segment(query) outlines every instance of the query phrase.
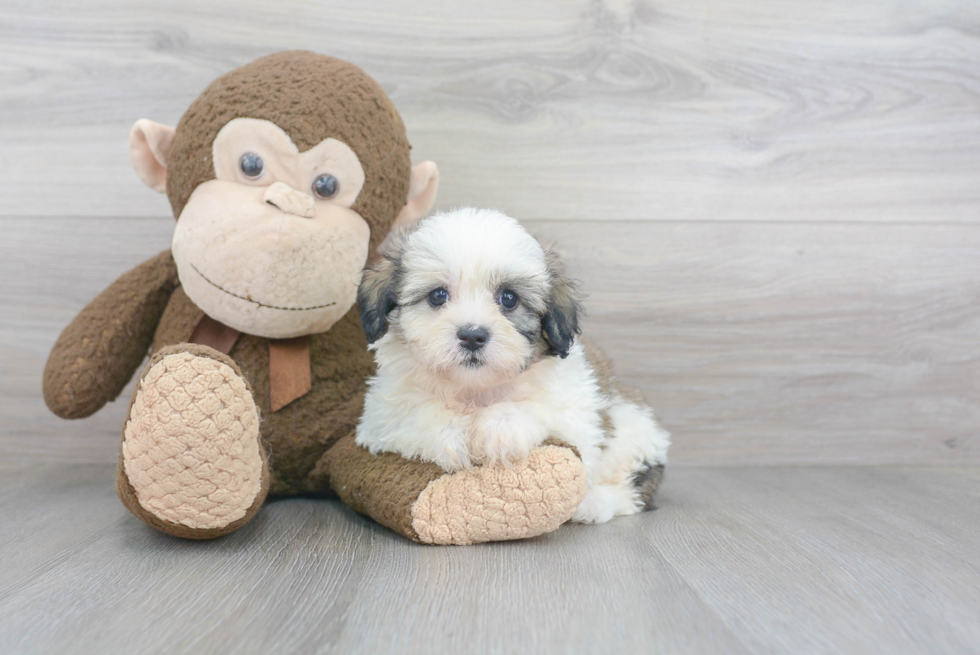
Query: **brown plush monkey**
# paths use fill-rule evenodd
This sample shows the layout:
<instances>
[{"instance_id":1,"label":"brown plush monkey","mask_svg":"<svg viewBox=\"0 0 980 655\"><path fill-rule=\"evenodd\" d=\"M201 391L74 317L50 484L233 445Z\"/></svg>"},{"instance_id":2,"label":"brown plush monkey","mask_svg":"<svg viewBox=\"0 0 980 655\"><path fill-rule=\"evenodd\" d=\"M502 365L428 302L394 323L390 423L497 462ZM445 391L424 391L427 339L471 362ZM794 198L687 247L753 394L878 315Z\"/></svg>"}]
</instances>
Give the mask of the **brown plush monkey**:
<instances>
[{"instance_id":1,"label":"brown plush monkey","mask_svg":"<svg viewBox=\"0 0 980 655\"><path fill-rule=\"evenodd\" d=\"M268 494L335 493L357 510L419 542L460 544L534 536L554 529L569 518L585 493L584 470L574 451L555 443L535 450L526 462L513 468L483 468L450 475L430 464L388 454L374 457L354 444L354 432L373 365L354 305L357 286L367 258L395 224L413 224L432 207L438 186L437 166L428 161L411 168L408 143L400 116L378 84L353 64L310 52L284 52L257 60L217 79L194 101L175 129L146 120L135 123L129 147L136 172L147 185L168 195L177 221L172 248L126 273L89 304L64 331L53 349L44 373L44 396L50 409L66 419L88 416L119 395L149 350L151 356L133 394L119 458L117 488L122 501L137 517L166 533L189 538L212 538L232 532L255 516Z\"/></svg>"}]
</instances>

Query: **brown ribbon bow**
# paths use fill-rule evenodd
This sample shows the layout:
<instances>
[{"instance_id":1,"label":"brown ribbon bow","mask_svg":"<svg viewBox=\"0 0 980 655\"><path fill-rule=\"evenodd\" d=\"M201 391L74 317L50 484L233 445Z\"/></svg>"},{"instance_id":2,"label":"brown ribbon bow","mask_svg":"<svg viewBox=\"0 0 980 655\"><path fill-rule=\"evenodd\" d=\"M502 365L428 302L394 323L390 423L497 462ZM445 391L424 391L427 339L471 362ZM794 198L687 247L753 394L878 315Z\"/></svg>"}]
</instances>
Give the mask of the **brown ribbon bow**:
<instances>
[{"instance_id":1,"label":"brown ribbon bow","mask_svg":"<svg viewBox=\"0 0 980 655\"><path fill-rule=\"evenodd\" d=\"M312 386L310 358L310 344L309 335L286 339L269 339L269 377L271 410L275 412L309 392ZM238 339L241 332L205 315L195 329L190 339L191 343L206 345L228 355Z\"/></svg>"}]
</instances>

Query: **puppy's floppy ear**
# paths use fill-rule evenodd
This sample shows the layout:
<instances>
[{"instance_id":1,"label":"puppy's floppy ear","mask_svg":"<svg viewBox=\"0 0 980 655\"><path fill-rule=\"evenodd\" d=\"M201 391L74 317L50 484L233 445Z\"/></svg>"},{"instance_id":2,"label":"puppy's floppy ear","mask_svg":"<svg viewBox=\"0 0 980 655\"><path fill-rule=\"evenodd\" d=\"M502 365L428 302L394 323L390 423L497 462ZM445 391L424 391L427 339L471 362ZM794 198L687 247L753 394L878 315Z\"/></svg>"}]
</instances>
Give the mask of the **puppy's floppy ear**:
<instances>
[{"instance_id":1,"label":"puppy's floppy ear","mask_svg":"<svg viewBox=\"0 0 980 655\"><path fill-rule=\"evenodd\" d=\"M567 357L576 335L580 334L579 317L583 310L579 301L579 296L575 283L568 278L563 265L554 249L548 248L545 254L551 282L551 287L546 311L541 321L543 337L548 346L547 355L557 355L562 358Z\"/></svg>"},{"instance_id":2,"label":"puppy's floppy ear","mask_svg":"<svg viewBox=\"0 0 980 655\"><path fill-rule=\"evenodd\" d=\"M387 257L382 257L364 270L361 284L358 289L357 300L361 314L361 322L369 344L378 340L388 331L388 314L397 307L397 297L395 289L395 277L397 268L395 262Z\"/></svg>"}]
</instances>

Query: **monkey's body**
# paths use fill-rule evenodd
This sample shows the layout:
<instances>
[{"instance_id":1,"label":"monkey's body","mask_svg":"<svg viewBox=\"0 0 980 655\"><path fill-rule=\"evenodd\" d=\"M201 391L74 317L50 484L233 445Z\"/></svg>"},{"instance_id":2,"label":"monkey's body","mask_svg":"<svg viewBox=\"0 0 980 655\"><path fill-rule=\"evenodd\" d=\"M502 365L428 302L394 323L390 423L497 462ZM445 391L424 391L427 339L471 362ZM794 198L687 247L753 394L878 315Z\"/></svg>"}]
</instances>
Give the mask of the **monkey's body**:
<instances>
[{"instance_id":1,"label":"monkey's body","mask_svg":"<svg viewBox=\"0 0 980 655\"><path fill-rule=\"evenodd\" d=\"M47 402L58 415L74 418L88 415L116 397L133 375L140 361L126 363L126 349L117 347L121 341L146 344L152 339L151 355L166 348L188 343L205 313L183 293L169 250L132 269L85 310L62 336L53 356L47 369ZM329 493L328 480L324 473L314 474L314 470L332 444L353 432L361 412L367 379L374 371L373 357L368 351L356 308L352 308L331 330L310 336L312 386L309 392L276 412L271 411L269 373L269 339L246 334L239 335L229 353L249 382L261 419L261 435L276 455L271 467L270 494ZM90 364L97 398L56 393L67 388L77 388L78 372L65 356ZM119 316L120 321L99 326L97 315ZM139 279L145 292L142 298L133 293L132 279Z\"/></svg>"},{"instance_id":2,"label":"monkey's body","mask_svg":"<svg viewBox=\"0 0 980 655\"><path fill-rule=\"evenodd\" d=\"M261 418L261 435L276 456L270 463L270 495L277 496L305 493L330 493L329 478L323 465L317 468L327 451L340 439L353 433L362 410L367 378L374 372L373 357L369 352L356 307L352 309L327 332L309 335L312 386L309 392L275 412L270 409L269 339L241 333L228 354L248 380ZM188 342L204 314L178 286L171 296L154 336L152 354L168 347Z\"/></svg>"},{"instance_id":3,"label":"monkey's body","mask_svg":"<svg viewBox=\"0 0 980 655\"><path fill-rule=\"evenodd\" d=\"M427 161L412 168L401 118L377 83L351 64L305 51L267 56L220 77L201 94L174 129L142 119L134 127L129 145L135 170L149 187L168 194L178 221L172 248L126 273L89 304L62 333L44 369L44 396L52 411L65 418L87 417L118 396L149 351L150 357L133 394L120 452L117 489L125 505L144 522L168 534L197 539L222 536L249 522L269 494L334 493L351 506L404 535L423 542L461 544L532 536L553 530L570 517L585 493L584 467L570 448L555 443L534 450L527 461L507 470L489 467L448 474L434 465L389 454L375 456L355 445L354 436L373 362L353 299L365 261L394 225L412 224L432 208L439 179L435 165ZM208 326L225 337L200 338Z\"/></svg>"}]
</instances>

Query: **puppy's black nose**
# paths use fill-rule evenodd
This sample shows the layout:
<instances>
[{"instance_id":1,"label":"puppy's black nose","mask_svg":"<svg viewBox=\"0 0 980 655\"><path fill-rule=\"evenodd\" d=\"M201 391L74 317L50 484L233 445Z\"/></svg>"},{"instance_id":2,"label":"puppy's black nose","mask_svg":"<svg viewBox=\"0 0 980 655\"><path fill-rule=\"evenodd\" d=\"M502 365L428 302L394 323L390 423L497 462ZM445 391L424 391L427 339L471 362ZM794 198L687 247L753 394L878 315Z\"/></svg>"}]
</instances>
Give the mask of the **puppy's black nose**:
<instances>
[{"instance_id":1,"label":"puppy's black nose","mask_svg":"<svg viewBox=\"0 0 980 655\"><path fill-rule=\"evenodd\" d=\"M459 329L457 333L461 346L471 351L475 351L481 349L489 339L489 334L487 330L481 327L473 326L468 326Z\"/></svg>"}]
</instances>

